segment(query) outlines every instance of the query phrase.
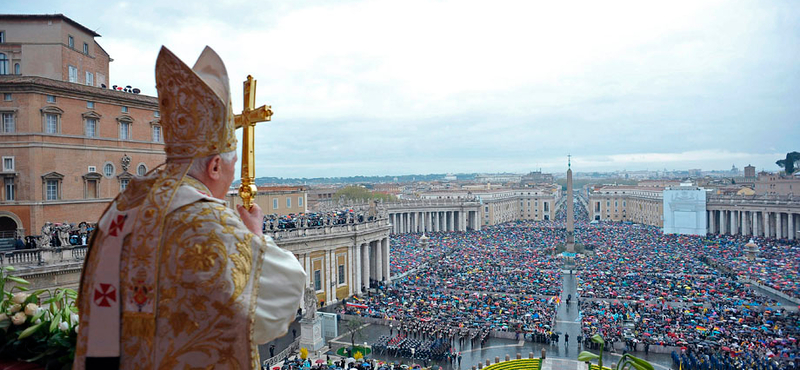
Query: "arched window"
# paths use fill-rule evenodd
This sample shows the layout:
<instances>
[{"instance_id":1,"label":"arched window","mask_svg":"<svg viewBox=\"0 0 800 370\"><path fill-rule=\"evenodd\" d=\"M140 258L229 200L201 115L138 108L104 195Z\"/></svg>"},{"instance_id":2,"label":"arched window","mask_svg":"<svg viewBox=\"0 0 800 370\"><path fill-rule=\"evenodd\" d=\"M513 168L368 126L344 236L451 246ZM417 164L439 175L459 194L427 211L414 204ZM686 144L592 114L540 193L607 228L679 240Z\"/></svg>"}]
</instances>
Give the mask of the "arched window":
<instances>
[{"instance_id":1,"label":"arched window","mask_svg":"<svg viewBox=\"0 0 800 370\"><path fill-rule=\"evenodd\" d=\"M9 61L7 57L4 53L0 53L0 75L5 75L9 73Z\"/></svg>"},{"instance_id":2,"label":"arched window","mask_svg":"<svg viewBox=\"0 0 800 370\"><path fill-rule=\"evenodd\" d=\"M16 75L20 75L21 74L21 70L20 65L19 63L15 63L14 68L14 72Z\"/></svg>"},{"instance_id":3,"label":"arched window","mask_svg":"<svg viewBox=\"0 0 800 370\"><path fill-rule=\"evenodd\" d=\"M146 175L147 171L147 168L145 164L139 164L137 167L137 174L138 176L142 176Z\"/></svg>"},{"instance_id":4,"label":"arched window","mask_svg":"<svg viewBox=\"0 0 800 370\"><path fill-rule=\"evenodd\" d=\"M103 172L106 177L109 178L113 176L115 172L115 169L113 164L109 162L107 162L104 166Z\"/></svg>"}]
</instances>

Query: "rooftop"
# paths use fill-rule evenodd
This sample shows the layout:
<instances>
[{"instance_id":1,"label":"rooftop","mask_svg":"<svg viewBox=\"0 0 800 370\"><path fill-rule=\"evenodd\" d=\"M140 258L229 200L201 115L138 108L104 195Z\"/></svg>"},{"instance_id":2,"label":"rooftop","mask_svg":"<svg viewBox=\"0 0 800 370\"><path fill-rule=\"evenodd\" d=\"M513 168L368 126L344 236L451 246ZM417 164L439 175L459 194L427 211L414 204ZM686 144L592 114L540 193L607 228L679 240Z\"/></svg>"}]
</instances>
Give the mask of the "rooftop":
<instances>
[{"instance_id":1,"label":"rooftop","mask_svg":"<svg viewBox=\"0 0 800 370\"><path fill-rule=\"evenodd\" d=\"M81 30L94 37L101 37L101 35L92 30L69 18L62 14L58 13L59 14L0 14L0 20L51 20L55 19L64 21Z\"/></svg>"}]
</instances>

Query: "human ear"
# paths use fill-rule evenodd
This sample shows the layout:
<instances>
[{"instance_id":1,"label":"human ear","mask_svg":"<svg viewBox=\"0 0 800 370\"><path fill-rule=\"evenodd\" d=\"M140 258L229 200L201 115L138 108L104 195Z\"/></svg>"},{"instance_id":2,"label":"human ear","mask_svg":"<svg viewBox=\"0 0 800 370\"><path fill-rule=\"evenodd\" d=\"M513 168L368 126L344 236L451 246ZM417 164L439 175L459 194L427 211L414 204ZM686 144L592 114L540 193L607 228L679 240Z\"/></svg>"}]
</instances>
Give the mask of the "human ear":
<instances>
[{"instance_id":1,"label":"human ear","mask_svg":"<svg viewBox=\"0 0 800 370\"><path fill-rule=\"evenodd\" d=\"M219 155L215 155L209 162L207 168L207 173L209 177L214 180L218 180L220 178L221 174L222 159Z\"/></svg>"}]
</instances>

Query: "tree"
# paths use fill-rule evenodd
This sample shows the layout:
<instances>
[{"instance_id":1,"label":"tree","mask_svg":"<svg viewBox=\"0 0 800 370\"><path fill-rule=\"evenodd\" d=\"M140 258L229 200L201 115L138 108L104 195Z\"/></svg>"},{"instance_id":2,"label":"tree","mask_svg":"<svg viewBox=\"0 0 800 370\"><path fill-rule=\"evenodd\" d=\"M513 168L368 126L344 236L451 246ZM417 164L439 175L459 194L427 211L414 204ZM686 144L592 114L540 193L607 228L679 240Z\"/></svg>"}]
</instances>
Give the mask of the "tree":
<instances>
[{"instance_id":1,"label":"tree","mask_svg":"<svg viewBox=\"0 0 800 370\"><path fill-rule=\"evenodd\" d=\"M357 335L359 339L363 336L363 328L362 330L364 324L362 319L359 317L353 317L348 320L346 326L347 329L350 333L351 344L354 350L355 348L355 341Z\"/></svg>"},{"instance_id":2,"label":"tree","mask_svg":"<svg viewBox=\"0 0 800 370\"><path fill-rule=\"evenodd\" d=\"M776 163L779 167L784 168L784 172L788 175L792 175L800 164L800 152L794 151L786 154L786 158L776 161Z\"/></svg>"},{"instance_id":3,"label":"tree","mask_svg":"<svg viewBox=\"0 0 800 370\"><path fill-rule=\"evenodd\" d=\"M397 199L393 195L373 192L361 186L347 186L337 191L333 198L338 199L342 197L346 200L366 201L373 200L393 201Z\"/></svg>"}]
</instances>

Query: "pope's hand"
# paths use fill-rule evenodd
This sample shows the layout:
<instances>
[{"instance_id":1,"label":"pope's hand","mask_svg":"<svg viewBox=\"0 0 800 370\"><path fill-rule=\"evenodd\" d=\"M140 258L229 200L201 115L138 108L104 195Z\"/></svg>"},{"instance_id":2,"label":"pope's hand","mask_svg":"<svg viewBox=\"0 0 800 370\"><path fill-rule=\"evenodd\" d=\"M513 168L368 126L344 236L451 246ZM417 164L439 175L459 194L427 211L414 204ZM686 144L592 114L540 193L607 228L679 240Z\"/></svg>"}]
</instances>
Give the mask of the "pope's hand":
<instances>
[{"instance_id":1,"label":"pope's hand","mask_svg":"<svg viewBox=\"0 0 800 370\"><path fill-rule=\"evenodd\" d=\"M259 236L263 235L262 231L263 219L263 215L262 211L258 205L254 203L249 211L241 205L237 205L237 210L246 227L253 233Z\"/></svg>"}]
</instances>

